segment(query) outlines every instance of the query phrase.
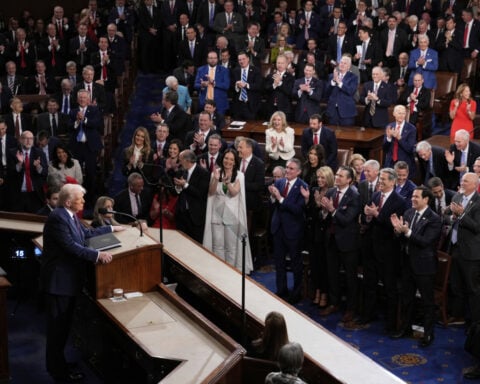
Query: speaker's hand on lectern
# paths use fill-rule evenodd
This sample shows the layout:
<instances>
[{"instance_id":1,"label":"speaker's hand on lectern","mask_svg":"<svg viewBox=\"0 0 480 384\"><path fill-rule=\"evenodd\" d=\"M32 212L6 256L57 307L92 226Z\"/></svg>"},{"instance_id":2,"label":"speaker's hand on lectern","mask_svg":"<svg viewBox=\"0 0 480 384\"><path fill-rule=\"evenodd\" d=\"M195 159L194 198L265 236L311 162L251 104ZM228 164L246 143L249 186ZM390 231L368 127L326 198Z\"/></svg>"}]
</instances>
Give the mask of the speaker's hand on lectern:
<instances>
[{"instance_id":1,"label":"speaker's hand on lectern","mask_svg":"<svg viewBox=\"0 0 480 384\"><path fill-rule=\"evenodd\" d=\"M118 232L123 231L127 228L126 227L118 225L114 225L116 226L112 226L113 232Z\"/></svg>"},{"instance_id":2,"label":"speaker's hand on lectern","mask_svg":"<svg viewBox=\"0 0 480 384\"><path fill-rule=\"evenodd\" d=\"M112 254L108 252L99 252L99 253L97 261L99 263L106 264L111 262L112 260Z\"/></svg>"}]
</instances>

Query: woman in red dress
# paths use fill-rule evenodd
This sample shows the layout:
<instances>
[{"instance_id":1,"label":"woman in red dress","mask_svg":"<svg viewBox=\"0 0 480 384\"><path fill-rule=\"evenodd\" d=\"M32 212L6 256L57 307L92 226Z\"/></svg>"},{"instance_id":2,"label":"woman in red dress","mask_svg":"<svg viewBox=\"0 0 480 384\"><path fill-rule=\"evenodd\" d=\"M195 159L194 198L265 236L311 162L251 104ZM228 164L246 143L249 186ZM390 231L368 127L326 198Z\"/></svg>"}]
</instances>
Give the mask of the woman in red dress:
<instances>
[{"instance_id":1,"label":"woman in red dress","mask_svg":"<svg viewBox=\"0 0 480 384\"><path fill-rule=\"evenodd\" d=\"M470 87L466 84L462 82L457 89L456 93L450 104L450 117L452 120L450 135L450 140L452 144L454 141L455 134L458 130L463 129L467 130L470 134L470 139L473 139L473 134L474 128L473 123L476 113L476 102L472 99Z\"/></svg>"}]
</instances>

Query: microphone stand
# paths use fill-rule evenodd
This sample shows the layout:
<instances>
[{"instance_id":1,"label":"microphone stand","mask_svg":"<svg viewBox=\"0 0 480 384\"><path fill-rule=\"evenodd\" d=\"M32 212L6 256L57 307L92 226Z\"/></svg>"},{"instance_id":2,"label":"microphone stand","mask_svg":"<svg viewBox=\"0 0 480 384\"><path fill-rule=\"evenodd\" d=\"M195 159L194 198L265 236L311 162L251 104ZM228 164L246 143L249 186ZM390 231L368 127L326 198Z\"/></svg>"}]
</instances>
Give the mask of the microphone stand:
<instances>
[{"instance_id":1,"label":"microphone stand","mask_svg":"<svg viewBox=\"0 0 480 384\"><path fill-rule=\"evenodd\" d=\"M245 297L245 285L246 275L245 271L246 257L246 242L247 234L241 234L242 248L242 279L241 294L241 298L242 328L242 343L245 348L247 346L246 323Z\"/></svg>"},{"instance_id":2,"label":"microphone stand","mask_svg":"<svg viewBox=\"0 0 480 384\"><path fill-rule=\"evenodd\" d=\"M140 219L138 219L132 215L125 213L117 211L109 210L107 210L103 208L99 209L99 211L100 214L111 214L124 216L132 219L136 222L138 227L139 227L140 232L140 236L143 237L143 231L142 226L139 220Z\"/></svg>"}]
</instances>

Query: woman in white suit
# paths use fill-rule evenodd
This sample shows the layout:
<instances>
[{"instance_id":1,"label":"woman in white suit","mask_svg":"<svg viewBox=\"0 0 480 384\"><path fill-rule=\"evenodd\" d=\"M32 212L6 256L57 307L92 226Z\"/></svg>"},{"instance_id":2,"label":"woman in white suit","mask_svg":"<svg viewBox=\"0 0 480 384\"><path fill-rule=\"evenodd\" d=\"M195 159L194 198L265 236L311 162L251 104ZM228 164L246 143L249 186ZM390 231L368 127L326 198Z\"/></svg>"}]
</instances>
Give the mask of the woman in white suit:
<instances>
[{"instance_id":1,"label":"woman in white suit","mask_svg":"<svg viewBox=\"0 0 480 384\"><path fill-rule=\"evenodd\" d=\"M206 222L204 234L203 245L231 265L238 269L242 269L242 234L248 234L246 213L244 174L239 171L240 161L235 149L227 149L222 156L221 167L217 168L211 173L211 177L207 202ZM250 247L247 238L245 272L250 273L253 269Z\"/></svg>"},{"instance_id":2,"label":"woman in white suit","mask_svg":"<svg viewBox=\"0 0 480 384\"><path fill-rule=\"evenodd\" d=\"M295 135L293 128L289 127L287 122L285 112L277 111L272 114L268 127L265 133L266 134L265 149L269 157L270 162L269 167L270 172L276 166L280 166L285 167L287 161L293 158L295 155L294 145Z\"/></svg>"}]
</instances>

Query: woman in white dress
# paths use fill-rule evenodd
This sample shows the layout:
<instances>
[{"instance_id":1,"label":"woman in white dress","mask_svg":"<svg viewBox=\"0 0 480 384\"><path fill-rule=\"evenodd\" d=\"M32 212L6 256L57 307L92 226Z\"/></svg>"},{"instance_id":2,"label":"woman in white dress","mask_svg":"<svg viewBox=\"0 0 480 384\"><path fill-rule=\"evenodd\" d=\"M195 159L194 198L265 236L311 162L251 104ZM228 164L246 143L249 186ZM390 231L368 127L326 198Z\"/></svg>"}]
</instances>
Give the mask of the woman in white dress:
<instances>
[{"instance_id":1,"label":"woman in white dress","mask_svg":"<svg viewBox=\"0 0 480 384\"><path fill-rule=\"evenodd\" d=\"M64 144L58 144L54 149L48 171L49 175L58 174L69 177L75 179L78 184L83 184L83 179L82 169L77 159L73 158L70 152Z\"/></svg>"},{"instance_id":2,"label":"woman in white dress","mask_svg":"<svg viewBox=\"0 0 480 384\"><path fill-rule=\"evenodd\" d=\"M246 214L244 174L238 170L240 163L237 153L234 149L227 149L223 155L221 165L212 172L207 202L206 222L204 234L203 245L231 265L238 269L242 269L242 234L248 234ZM245 266L245 272L250 273L253 269L250 247L247 238L245 253L246 257Z\"/></svg>"},{"instance_id":3,"label":"woman in white dress","mask_svg":"<svg viewBox=\"0 0 480 384\"><path fill-rule=\"evenodd\" d=\"M295 138L295 133L293 128L289 127L287 122L285 112L277 111L272 114L268 127L265 133L266 134L265 149L269 157L269 170L272 171L275 166L281 166L285 167L287 161L291 159L295 156L294 142Z\"/></svg>"}]
</instances>

